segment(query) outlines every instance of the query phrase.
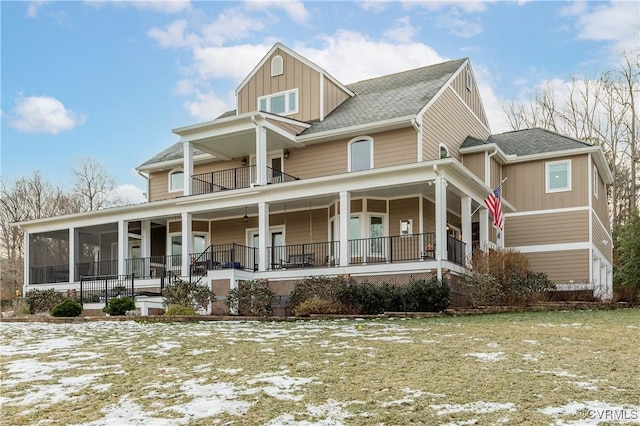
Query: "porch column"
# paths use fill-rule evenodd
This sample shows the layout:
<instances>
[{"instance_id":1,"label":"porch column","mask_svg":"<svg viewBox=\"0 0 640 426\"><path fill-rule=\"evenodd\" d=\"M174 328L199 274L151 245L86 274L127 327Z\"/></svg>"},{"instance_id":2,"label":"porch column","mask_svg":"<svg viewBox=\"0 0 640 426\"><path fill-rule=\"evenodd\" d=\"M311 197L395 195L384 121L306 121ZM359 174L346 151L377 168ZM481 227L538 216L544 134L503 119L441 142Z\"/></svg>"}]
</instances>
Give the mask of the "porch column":
<instances>
[{"instance_id":1,"label":"porch column","mask_svg":"<svg viewBox=\"0 0 640 426\"><path fill-rule=\"evenodd\" d=\"M421 255L423 257L427 254L422 250L425 250L424 226L424 197L420 194L418 200L419 201L418 206L418 224L419 244Z\"/></svg>"},{"instance_id":2,"label":"porch column","mask_svg":"<svg viewBox=\"0 0 640 426\"><path fill-rule=\"evenodd\" d=\"M146 260L143 260L143 272L146 276L150 276L150 262L148 258L151 256L151 237L150 228L151 222L148 220L141 220L141 238L142 236L141 245L141 257Z\"/></svg>"},{"instance_id":3,"label":"porch column","mask_svg":"<svg viewBox=\"0 0 640 426\"><path fill-rule=\"evenodd\" d=\"M340 267L348 266L350 262L349 226L350 218L350 192L345 191L341 191L339 195L340 218L339 221L339 233L340 241L339 245L340 255Z\"/></svg>"},{"instance_id":4,"label":"porch column","mask_svg":"<svg viewBox=\"0 0 640 426\"><path fill-rule=\"evenodd\" d=\"M479 214L479 225L480 249L484 252L488 252L489 234L489 218L488 211L485 207L481 207L478 212Z\"/></svg>"},{"instance_id":5,"label":"porch column","mask_svg":"<svg viewBox=\"0 0 640 426\"><path fill-rule=\"evenodd\" d=\"M257 125L256 130L256 183L259 185L267 185L267 153L266 130L263 126Z\"/></svg>"},{"instance_id":6,"label":"porch column","mask_svg":"<svg viewBox=\"0 0 640 426\"><path fill-rule=\"evenodd\" d=\"M269 204L261 201L258 205L259 236L258 237L258 260L259 258L258 267L259 272L268 270L269 262L269 258L267 250L270 235L269 228Z\"/></svg>"},{"instance_id":7,"label":"porch column","mask_svg":"<svg viewBox=\"0 0 640 426\"><path fill-rule=\"evenodd\" d=\"M181 275L184 277L188 276L191 264L190 258L189 254L193 252L192 221L192 213L183 212L181 215Z\"/></svg>"},{"instance_id":8,"label":"porch column","mask_svg":"<svg viewBox=\"0 0 640 426\"><path fill-rule=\"evenodd\" d=\"M24 267L23 285L22 296L25 296L30 282L30 274L31 270L30 265L31 253L30 232L25 230L24 233L24 254L23 261Z\"/></svg>"},{"instance_id":9,"label":"porch column","mask_svg":"<svg viewBox=\"0 0 640 426\"><path fill-rule=\"evenodd\" d=\"M438 279L442 279L442 262L447 260L447 232L446 228L447 222L447 208L446 191L447 181L441 176L437 176L435 180L435 226L436 230L435 235L435 255L438 262Z\"/></svg>"},{"instance_id":10,"label":"porch column","mask_svg":"<svg viewBox=\"0 0 640 426\"><path fill-rule=\"evenodd\" d=\"M68 253L69 255L68 262L69 260L69 276L68 278L70 283L75 282L75 272L76 255L77 251L75 245L76 247L76 237L77 233L74 227L70 227L69 230Z\"/></svg>"},{"instance_id":11,"label":"porch column","mask_svg":"<svg viewBox=\"0 0 640 426\"><path fill-rule=\"evenodd\" d=\"M465 245L465 250L464 254L465 258L465 264L468 264L470 262L472 254L472 219L471 215L472 199L469 197L461 197L461 206L462 240Z\"/></svg>"},{"instance_id":12,"label":"porch column","mask_svg":"<svg viewBox=\"0 0 640 426\"><path fill-rule=\"evenodd\" d=\"M122 275L126 274L126 265L125 260L127 256L128 250L128 222L123 220L118 220L118 274Z\"/></svg>"},{"instance_id":13,"label":"porch column","mask_svg":"<svg viewBox=\"0 0 640 426\"><path fill-rule=\"evenodd\" d=\"M184 141L183 144L184 155L183 156L183 176L184 182L183 195L185 196L192 195L192 186L193 164L193 148L192 144L188 141Z\"/></svg>"}]
</instances>

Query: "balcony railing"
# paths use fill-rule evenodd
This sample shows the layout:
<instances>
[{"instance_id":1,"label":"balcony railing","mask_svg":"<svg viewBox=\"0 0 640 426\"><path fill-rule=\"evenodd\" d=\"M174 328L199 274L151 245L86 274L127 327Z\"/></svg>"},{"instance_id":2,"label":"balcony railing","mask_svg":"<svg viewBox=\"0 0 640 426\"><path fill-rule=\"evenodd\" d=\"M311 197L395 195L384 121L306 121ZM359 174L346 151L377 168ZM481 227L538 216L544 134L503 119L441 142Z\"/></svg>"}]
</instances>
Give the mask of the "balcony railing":
<instances>
[{"instance_id":1,"label":"balcony railing","mask_svg":"<svg viewBox=\"0 0 640 426\"><path fill-rule=\"evenodd\" d=\"M192 175L192 193L195 195L250 187L252 183L256 182L256 178L257 170L255 165L242 167ZM298 178L287 174L284 172L267 167L267 184L274 184L288 182L298 180Z\"/></svg>"},{"instance_id":2,"label":"balcony railing","mask_svg":"<svg viewBox=\"0 0 640 426\"><path fill-rule=\"evenodd\" d=\"M69 282L69 263L61 265L43 266L31 266L30 271L29 280L30 284L41 284L48 283Z\"/></svg>"},{"instance_id":3,"label":"balcony railing","mask_svg":"<svg viewBox=\"0 0 640 426\"><path fill-rule=\"evenodd\" d=\"M212 245L211 248L211 256L209 269L241 269L249 271L258 271L258 249L234 243L230 244Z\"/></svg>"},{"instance_id":4,"label":"balcony railing","mask_svg":"<svg viewBox=\"0 0 640 426\"><path fill-rule=\"evenodd\" d=\"M107 307L109 298L125 297L129 297L133 300L135 295L134 282L134 277L131 275L119 275L114 275L95 276L87 277L82 277L80 281L80 303L104 303Z\"/></svg>"},{"instance_id":5,"label":"balcony railing","mask_svg":"<svg viewBox=\"0 0 640 426\"><path fill-rule=\"evenodd\" d=\"M435 259L435 233L424 233L422 234L416 234L396 236L366 238L349 240L350 256L350 264L356 264L385 263L390 263L404 261L414 261Z\"/></svg>"},{"instance_id":6,"label":"balcony railing","mask_svg":"<svg viewBox=\"0 0 640 426\"><path fill-rule=\"evenodd\" d=\"M136 279L160 278L162 283L167 282L174 278L182 275L182 255L168 255L164 256L154 256L142 258L133 258L125 260L125 273L134 275Z\"/></svg>"},{"instance_id":7,"label":"balcony railing","mask_svg":"<svg viewBox=\"0 0 640 426\"><path fill-rule=\"evenodd\" d=\"M118 275L118 260L105 260L107 261L87 262L76 263L76 279L80 279L84 276L95 276Z\"/></svg>"},{"instance_id":8,"label":"balcony railing","mask_svg":"<svg viewBox=\"0 0 640 426\"><path fill-rule=\"evenodd\" d=\"M268 247L267 252L269 269L298 268L305 268L334 266L339 265L339 241L330 242L312 243L280 246Z\"/></svg>"}]
</instances>

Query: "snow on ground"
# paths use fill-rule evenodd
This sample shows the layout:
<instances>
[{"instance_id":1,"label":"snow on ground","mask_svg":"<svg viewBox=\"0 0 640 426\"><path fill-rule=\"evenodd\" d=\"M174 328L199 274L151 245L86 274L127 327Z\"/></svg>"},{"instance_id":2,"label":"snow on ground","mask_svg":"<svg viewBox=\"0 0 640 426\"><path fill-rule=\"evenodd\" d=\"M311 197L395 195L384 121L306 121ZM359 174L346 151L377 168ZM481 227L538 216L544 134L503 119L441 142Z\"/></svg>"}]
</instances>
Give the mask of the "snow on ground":
<instances>
[{"instance_id":1,"label":"snow on ground","mask_svg":"<svg viewBox=\"0 0 640 426\"><path fill-rule=\"evenodd\" d=\"M502 360L506 357L504 352L491 352L489 353L466 353L462 356L472 357L476 357L479 361L488 362L494 362Z\"/></svg>"}]
</instances>

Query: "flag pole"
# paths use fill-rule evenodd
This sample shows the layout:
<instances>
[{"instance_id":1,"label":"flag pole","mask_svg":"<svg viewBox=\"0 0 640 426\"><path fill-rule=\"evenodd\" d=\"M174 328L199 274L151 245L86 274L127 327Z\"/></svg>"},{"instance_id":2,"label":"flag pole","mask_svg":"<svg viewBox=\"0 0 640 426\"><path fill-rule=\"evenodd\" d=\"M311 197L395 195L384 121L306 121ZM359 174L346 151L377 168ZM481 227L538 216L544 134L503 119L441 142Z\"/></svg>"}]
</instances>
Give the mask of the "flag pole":
<instances>
[{"instance_id":1,"label":"flag pole","mask_svg":"<svg viewBox=\"0 0 640 426\"><path fill-rule=\"evenodd\" d=\"M507 179L509 177L505 177L496 187L497 188L501 186ZM483 205L479 205L471 214L472 217L482 206ZM495 189L494 190L495 192Z\"/></svg>"}]
</instances>

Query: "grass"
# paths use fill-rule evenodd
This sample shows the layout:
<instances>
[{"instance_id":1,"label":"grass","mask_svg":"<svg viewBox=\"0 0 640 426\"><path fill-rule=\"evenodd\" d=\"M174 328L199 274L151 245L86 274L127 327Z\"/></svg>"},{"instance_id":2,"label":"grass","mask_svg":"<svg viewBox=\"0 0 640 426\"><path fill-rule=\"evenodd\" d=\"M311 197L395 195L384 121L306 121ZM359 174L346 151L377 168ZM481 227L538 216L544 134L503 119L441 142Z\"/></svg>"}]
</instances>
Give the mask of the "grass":
<instances>
[{"instance_id":1,"label":"grass","mask_svg":"<svg viewBox=\"0 0 640 426\"><path fill-rule=\"evenodd\" d=\"M0 323L0 360L2 425L63 424L153 424L322 425L541 424L599 424L581 409L623 409L640 424L640 310L546 312L421 319L333 320L329 321L167 323L103 322L80 324Z\"/></svg>"}]
</instances>

